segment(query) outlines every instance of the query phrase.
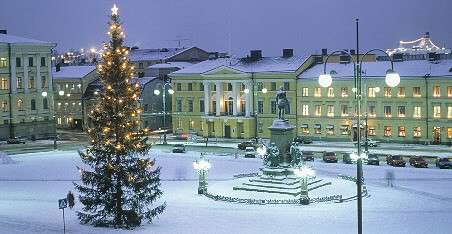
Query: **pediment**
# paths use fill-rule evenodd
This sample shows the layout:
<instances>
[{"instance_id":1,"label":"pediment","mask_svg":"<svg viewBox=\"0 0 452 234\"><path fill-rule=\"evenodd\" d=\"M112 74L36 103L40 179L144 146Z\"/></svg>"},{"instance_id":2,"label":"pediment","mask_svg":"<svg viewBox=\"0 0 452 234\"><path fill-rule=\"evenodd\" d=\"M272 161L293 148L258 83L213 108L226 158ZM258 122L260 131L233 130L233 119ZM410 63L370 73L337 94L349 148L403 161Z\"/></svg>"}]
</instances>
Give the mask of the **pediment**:
<instances>
[{"instance_id":1,"label":"pediment","mask_svg":"<svg viewBox=\"0 0 452 234\"><path fill-rule=\"evenodd\" d=\"M247 74L239 70L226 66L221 66L216 68L215 68L202 74L203 75L211 75L209 76L215 75L213 76L220 75L245 75Z\"/></svg>"}]
</instances>

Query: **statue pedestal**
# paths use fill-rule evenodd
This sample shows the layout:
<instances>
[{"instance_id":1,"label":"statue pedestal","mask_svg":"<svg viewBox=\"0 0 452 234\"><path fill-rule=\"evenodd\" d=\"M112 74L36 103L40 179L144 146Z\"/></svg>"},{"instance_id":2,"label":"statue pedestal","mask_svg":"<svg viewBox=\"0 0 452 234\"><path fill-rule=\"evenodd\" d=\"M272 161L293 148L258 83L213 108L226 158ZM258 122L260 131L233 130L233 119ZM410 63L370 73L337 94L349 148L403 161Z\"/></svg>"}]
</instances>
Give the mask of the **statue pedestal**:
<instances>
[{"instance_id":1,"label":"statue pedestal","mask_svg":"<svg viewBox=\"0 0 452 234\"><path fill-rule=\"evenodd\" d=\"M274 142L276 146L279 150L279 162L280 166L285 167L289 167L291 161L289 153L290 147L293 141L294 135L293 130L295 126L290 124L288 120L277 119L273 121L273 124L268 128L271 132L270 142Z\"/></svg>"}]
</instances>

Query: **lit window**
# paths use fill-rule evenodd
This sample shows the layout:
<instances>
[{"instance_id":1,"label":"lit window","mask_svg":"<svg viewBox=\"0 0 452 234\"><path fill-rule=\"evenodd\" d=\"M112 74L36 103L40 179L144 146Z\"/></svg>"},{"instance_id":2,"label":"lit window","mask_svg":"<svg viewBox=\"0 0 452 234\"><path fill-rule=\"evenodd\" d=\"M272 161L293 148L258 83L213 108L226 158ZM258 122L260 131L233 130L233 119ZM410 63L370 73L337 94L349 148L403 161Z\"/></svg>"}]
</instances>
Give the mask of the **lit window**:
<instances>
[{"instance_id":1,"label":"lit window","mask_svg":"<svg viewBox=\"0 0 452 234\"><path fill-rule=\"evenodd\" d=\"M341 96L344 97L348 97L348 91L347 87L342 87L341 90Z\"/></svg>"},{"instance_id":2,"label":"lit window","mask_svg":"<svg viewBox=\"0 0 452 234\"><path fill-rule=\"evenodd\" d=\"M189 123L189 130L193 130L194 126L194 120L193 122L190 118Z\"/></svg>"},{"instance_id":3,"label":"lit window","mask_svg":"<svg viewBox=\"0 0 452 234\"><path fill-rule=\"evenodd\" d=\"M404 126L400 126L399 128L398 126L398 136L401 137L405 137L406 135L405 127Z\"/></svg>"},{"instance_id":4,"label":"lit window","mask_svg":"<svg viewBox=\"0 0 452 234\"><path fill-rule=\"evenodd\" d=\"M334 91L332 87L330 87L328 88L328 92L327 96L330 97L334 97Z\"/></svg>"},{"instance_id":5,"label":"lit window","mask_svg":"<svg viewBox=\"0 0 452 234\"><path fill-rule=\"evenodd\" d=\"M398 87L398 97L405 97L405 87Z\"/></svg>"},{"instance_id":6,"label":"lit window","mask_svg":"<svg viewBox=\"0 0 452 234\"><path fill-rule=\"evenodd\" d=\"M7 112L8 110L8 104L6 100L4 100L3 102L2 100L1 107L3 112Z\"/></svg>"},{"instance_id":7,"label":"lit window","mask_svg":"<svg viewBox=\"0 0 452 234\"><path fill-rule=\"evenodd\" d=\"M8 84L8 79L6 77L2 77L0 83L0 89L4 90L9 89Z\"/></svg>"},{"instance_id":8,"label":"lit window","mask_svg":"<svg viewBox=\"0 0 452 234\"><path fill-rule=\"evenodd\" d=\"M398 106L398 117L401 117L402 118L406 116L405 113L405 106Z\"/></svg>"},{"instance_id":9,"label":"lit window","mask_svg":"<svg viewBox=\"0 0 452 234\"><path fill-rule=\"evenodd\" d=\"M448 106L448 113L447 118L450 118L448 119L452 118L452 106Z\"/></svg>"},{"instance_id":10,"label":"lit window","mask_svg":"<svg viewBox=\"0 0 452 234\"><path fill-rule=\"evenodd\" d=\"M377 89L378 88L376 87L369 87L368 90L368 97L376 97L377 90L378 90L379 90L379 88Z\"/></svg>"},{"instance_id":11,"label":"lit window","mask_svg":"<svg viewBox=\"0 0 452 234\"><path fill-rule=\"evenodd\" d=\"M23 82L22 77L18 77L16 78L17 80L17 84L16 82L17 88L18 89L23 89Z\"/></svg>"},{"instance_id":12,"label":"lit window","mask_svg":"<svg viewBox=\"0 0 452 234\"><path fill-rule=\"evenodd\" d=\"M308 88L307 87L303 87L302 90L302 96L304 97L308 97Z\"/></svg>"},{"instance_id":13,"label":"lit window","mask_svg":"<svg viewBox=\"0 0 452 234\"><path fill-rule=\"evenodd\" d=\"M433 89L433 96L436 97L440 97L441 96L440 87L441 86L434 86Z\"/></svg>"},{"instance_id":14,"label":"lit window","mask_svg":"<svg viewBox=\"0 0 452 234\"><path fill-rule=\"evenodd\" d=\"M313 133L317 134L321 134L321 124L315 124L314 127L315 132Z\"/></svg>"},{"instance_id":15,"label":"lit window","mask_svg":"<svg viewBox=\"0 0 452 234\"><path fill-rule=\"evenodd\" d=\"M23 111L24 109L24 103L22 99L19 99L17 103L18 107L19 112L20 111Z\"/></svg>"},{"instance_id":16,"label":"lit window","mask_svg":"<svg viewBox=\"0 0 452 234\"><path fill-rule=\"evenodd\" d=\"M320 87L316 87L314 92L314 96L317 97L321 97L321 88Z\"/></svg>"},{"instance_id":17,"label":"lit window","mask_svg":"<svg viewBox=\"0 0 452 234\"><path fill-rule=\"evenodd\" d=\"M385 87L384 90L384 97L391 97L392 95L392 91L391 87Z\"/></svg>"},{"instance_id":18,"label":"lit window","mask_svg":"<svg viewBox=\"0 0 452 234\"><path fill-rule=\"evenodd\" d=\"M421 128L419 127L414 127L413 130L413 136L416 138L420 138L421 136Z\"/></svg>"},{"instance_id":19,"label":"lit window","mask_svg":"<svg viewBox=\"0 0 452 234\"><path fill-rule=\"evenodd\" d=\"M302 124L301 127L303 135L304 134L309 134L309 129L307 124Z\"/></svg>"},{"instance_id":20,"label":"lit window","mask_svg":"<svg viewBox=\"0 0 452 234\"><path fill-rule=\"evenodd\" d=\"M448 139L452 139L452 128L448 127L450 128L447 128L447 133Z\"/></svg>"},{"instance_id":21,"label":"lit window","mask_svg":"<svg viewBox=\"0 0 452 234\"><path fill-rule=\"evenodd\" d=\"M327 125L326 130L327 128L327 134L330 135L334 135L334 125Z\"/></svg>"},{"instance_id":22,"label":"lit window","mask_svg":"<svg viewBox=\"0 0 452 234\"><path fill-rule=\"evenodd\" d=\"M315 111L314 116L321 116L321 111L322 113L321 108L323 106L320 105L315 105Z\"/></svg>"},{"instance_id":23,"label":"lit window","mask_svg":"<svg viewBox=\"0 0 452 234\"><path fill-rule=\"evenodd\" d=\"M452 86L448 86L447 88L448 92L448 97L452 97Z\"/></svg>"},{"instance_id":24,"label":"lit window","mask_svg":"<svg viewBox=\"0 0 452 234\"><path fill-rule=\"evenodd\" d=\"M368 129L368 135L371 136L376 136L376 133L375 126L369 126Z\"/></svg>"},{"instance_id":25,"label":"lit window","mask_svg":"<svg viewBox=\"0 0 452 234\"><path fill-rule=\"evenodd\" d=\"M308 106L307 104L303 104L302 107L302 115L304 116L308 116L309 115Z\"/></svg>"},{"instance_id":26,"label":"lit window","mask_svg":"<svg viewBox=\"0 0 452 234\"><path fill-rule=\"evenodd\" d=\"M384 126L384 136L387 137L391 137L392 135L392 130L391 126Z\"/></svg>"},{"instance_id":27,"label":"lit window","mask_svg":"<svg viewBox=\"0 0 452 234\"><path fill-rule=\"evenodd\" d=\"M341 133L341 135L348 135L349 133L349 128L348 130L349 126L347 125L341 125L340 129Z\"/></svg>"},{"instance_id":28,"label":"lit window","mask_svg":"<svg viewBox=\"0 0 452 234\"><path fill-rule=\"evenodd\" d=\"M384 113L385 117L392 117L391 106L384 106Z\"/></svg>"},{"instance_id":29,"label":"lit window","mask_svg":"<svg viewBox=\"0 0 452 234\"><path fill-rule=\"evenodd\" d=\"M349 115L348 110L348 105L341 105L341 116L348 116Z\"/></svg>"},{"instance_id":30,"label":"lit window","mask_svg":"<svg viewBox=\"0 0 452 234\"><path fill-rule=\"evenodd\" d=\"M328 110L327 115L329 117L334 117L334 105L328 105L327 107L328 109L327 112Z\"/></svg>"},{"instance_id":31,"label":"lit window","mask_svg":"<svg viewBox=\"0 0 452 234\"><path fill-rule=\"evenodd\" d=\"M414 106L413 117L414 118L421 118L421 107L419 106Z\"/></svg>"},{"instance_id":32,"label":"lit window","mask_svg":"<svg viewBox=\"0 0 452 234\"><path fill-rule=\"evenodd\" d=\"M421 91L420 87L414 87L413 90L413 97L421 97Z\"/></svg>"},{"instance_id":33,"label":"lit window","mask_svg":"<svg viewBox=\"0 0 452 234\"><path fill-rule=\"evenodd\" d=\"M440 106L433 106L433 117L435 118L439 118L441 117L441 113L440 110L441 110Z\"/></svg>"},{"instance_id":34,"label":"lit window","mask_svg":"<svg viewBox=\"0 0 452 234\"><path fill-rule=\"evenodd\" d=\"M7 66L7 62L6 58L0 58L0 67L6 67Z\"/></svg>"}]
</instances>

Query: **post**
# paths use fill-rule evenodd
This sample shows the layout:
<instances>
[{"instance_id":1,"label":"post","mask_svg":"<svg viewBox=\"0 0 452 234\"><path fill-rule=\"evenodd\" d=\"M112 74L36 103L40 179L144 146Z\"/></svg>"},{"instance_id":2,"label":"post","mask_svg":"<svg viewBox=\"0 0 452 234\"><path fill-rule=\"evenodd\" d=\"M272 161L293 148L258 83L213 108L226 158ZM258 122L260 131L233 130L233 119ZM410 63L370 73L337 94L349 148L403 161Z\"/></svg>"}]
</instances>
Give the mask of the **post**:
<instances>
[{"instance_id":1,"label":"post","mask_svg":"<svg viewBox=\"0 0 452 234\"><path fill-rule=\"evenodd\" d=\"M369 92L368 93L369 87L368 89L367 84L365 84L365 109L366 107L365 116L365 152L368 152L368 101L367 103Z\"/></svg>"},{"instance_id":2,"label":"post","mask_svg":"<svg viewBox=\"0 0 452 234\"><path fill-rule=\"evenodd\" d=\"M165 145L167 144L166 137L166 82L163 86L163 95L162 93L163 101L163 123L164 137L163 144Z\"/></svg>"},{"instance_id":3,"label":"post","mask_svg":"<svg viewBox=\"0 0 452 234\"><path fill-rule=\"evenodd\" d=\"M357 171L357 198L358 220L358 234L362 234L362 164L361 153L360 136L361 138L360 129L360 112L361 90L361 64L362 63L358 62L356 70L355 84L357 89L357 109L358 113L357 120L357 128L358 130L357 135L358 139L357 140L358 150ZM357 61L361 61L359 59L359 19L356 19L356 40L357 46L356 50L357 54Z\"/></svg>"},{"instance_id":4,"label":"post","mask_svg":"<svg viewBox=\"0 0 452 234\"><path fill-rule=\"evenodd\" d=\"M65 232L65 219L64 208L62 209L63 211L63 224L64 226L63 225L64 229L64 234Z\"/></svg>"}]
</instances>

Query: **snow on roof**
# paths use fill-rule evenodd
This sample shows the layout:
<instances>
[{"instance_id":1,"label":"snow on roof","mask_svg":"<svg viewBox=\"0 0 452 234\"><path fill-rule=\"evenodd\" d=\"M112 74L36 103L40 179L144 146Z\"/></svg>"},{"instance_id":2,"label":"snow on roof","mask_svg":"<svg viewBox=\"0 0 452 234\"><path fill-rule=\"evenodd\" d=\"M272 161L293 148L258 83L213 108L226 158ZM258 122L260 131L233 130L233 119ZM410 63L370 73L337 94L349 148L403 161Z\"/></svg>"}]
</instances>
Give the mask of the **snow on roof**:
<instances>
[{"instance_id":1,"label":"snow on roof","mask_svg":"<svg viewBox=\"0 0 452 234\"><path fill-rule=\"evenodd\" d=\"M194 47L190 47L188 48L173 48L151 49L141 49L131 50L129 54L129 57L130 61L134 62L141 61L156 60L167 59L176 55L192 48Z\"/></svg>"},{"instance_id":2,"label":"snow on roof","mask_svg":"<svg viewBox=\"0 0 452 234\"><path fill-rule=\"evenodd\" d=\"M221 58L213 60L207 60L178 71L171 73L174 74L201 74L222 66L225 66L237 70L244 72L293 72L297 70L306 60L309 56L296 56L287 58L281 57L264 57L258 60L253 60L250 58Z\"/></svg>"},{"instance_id":3,"label":"snow on roof","mask_svg":"<svg viewBox=\"0 0 452 234\"><path fill-rule=\"evenodd\" d=\"M145 77L137 78L135 77L131 79L130 78L129 83L133 83L138 82L142 87L148 83L158 78L156 77Z\"/></svg>"},{"instance_id":4,"label":"snow on roof","mask_svg":"<svg viewBox=\"0 0 452 234\"><path fill-rule=\"evenodd\" d=\"M149 66L149 68L177 68L182 69L193 65L193 63L185 62L170 62L166 63L156 64Z\"/></svg>"},{"instance_id":5,"label":"snow on roof","mask_svg":"<svg viewBox=\"0 0 452 234\"><path fill-rule=\"evenodd\" d=\"M394 70L402 77L424 77L425 75L432 76L452 76L452 60L441 60L435 63L425 60L409 60L411 61L394 62ZM381 61L377 62L363 62L362 68L364 77L364 75L371 77L384 77L388 69L391 69L391 65L389 61ZM334 70L336 73L331 75L334 77L354 77L354 72L353 63L346 64L328 63L326 66L326 72L329 73ZM323 74L324 68L324 64L316 64L316 65L300 74L298 78L318 78L320 74Z\"/></svg>"},{"instance_id":6,"label":"snow on roof","mask_svg":"<svg viewBox=\"0 0 452 234\"><path fill-rule=\"evenodd\" d=\"M59 72L56 72L56 67L52 68L52 71L54 79L73 78L79 79L84 77L95 70L96 70L96 66L64 66L66 67L61 67Z\"/></svg>"},{"instance_id":7,"label":"snow on roof","mask_svg":"<svg viewBox=\"0 0 452 234\"><path fill-rule=\"evenodd\" d=\"M17 44L22 43L30 43L47 44L54 44L54 43L42 41L21 37L5 34L1 34L0 32L0 43L13 43Z\"/></svg>"}]
</instances>

